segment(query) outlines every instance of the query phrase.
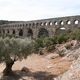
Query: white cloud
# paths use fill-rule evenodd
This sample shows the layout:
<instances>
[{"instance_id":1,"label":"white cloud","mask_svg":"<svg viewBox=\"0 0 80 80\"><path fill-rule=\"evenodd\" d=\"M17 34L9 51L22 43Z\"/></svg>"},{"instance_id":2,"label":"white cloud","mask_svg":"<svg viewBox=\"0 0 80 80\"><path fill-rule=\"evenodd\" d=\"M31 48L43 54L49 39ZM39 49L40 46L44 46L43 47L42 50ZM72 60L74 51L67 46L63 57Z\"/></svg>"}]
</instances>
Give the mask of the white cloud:
<instances>
[{"instance_id":1,"label":"white cloud","mask_svg":"<svg viewBox=\"0 0 80 80\"><path fill-rule=\"evenodd\" d=\"M12 20L31 20L36 19L51 18L59 16L63 16L74 15L79 15L80 13L80 8L79 10L80 5L80 1L78 0L0 0L0 17L1 19Z\"/></svg>"}]
</instances>

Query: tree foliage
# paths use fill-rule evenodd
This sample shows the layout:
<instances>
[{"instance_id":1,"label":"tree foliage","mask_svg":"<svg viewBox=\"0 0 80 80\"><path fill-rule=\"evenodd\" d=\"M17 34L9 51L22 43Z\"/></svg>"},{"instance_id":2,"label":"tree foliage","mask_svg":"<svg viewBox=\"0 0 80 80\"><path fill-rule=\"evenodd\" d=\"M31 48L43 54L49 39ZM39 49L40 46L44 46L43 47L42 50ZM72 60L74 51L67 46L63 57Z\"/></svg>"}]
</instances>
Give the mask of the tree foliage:
<instances>
[{"instance_id":1,"label":"tree foliage","mask_svg":"<svg viewBox=\"0 0 80 80\"><path fill-rule=\"evenodd\" d=\"M32 51L33 47L32 49L33 45L32 42L33 44L32 40L26 39L15 38L11 38L11 39L7 37L7 38L2 39L4 38L0 38L0 61L3 61L10 60L10 58L14 59L15 58L19 59L26 58L30 53L31 55Z\"/></svg>"},{"instance_id":2,"label":"tree foliage","mask_svg":"<svg viewBox=\"0 0 80 80\"><path fill-rule=\"evenodd\" d=\"M6 67L3 72L5 74L3 75L11 74L12 70L12 68L11 70L12 66L16 60L22 60L23 58L27 58L27 56L31 54L34 50L33 45L34 47L34 42L30 39L25 39L15 38L11 38L8 37L4 38L0 38L0 62L5 62L6 66Z\"/></svg>"}]
</instances>

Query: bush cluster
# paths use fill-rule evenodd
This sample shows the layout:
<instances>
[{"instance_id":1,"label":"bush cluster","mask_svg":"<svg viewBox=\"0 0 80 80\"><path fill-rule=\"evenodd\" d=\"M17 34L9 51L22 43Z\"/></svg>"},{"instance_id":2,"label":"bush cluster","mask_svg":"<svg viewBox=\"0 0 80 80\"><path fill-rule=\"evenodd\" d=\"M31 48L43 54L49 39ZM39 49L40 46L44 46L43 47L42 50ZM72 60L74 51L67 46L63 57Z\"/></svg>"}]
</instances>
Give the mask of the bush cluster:
<instances>
[{"instance_id":1,"label":"bush cluster","mask_svg":"<svg viewBox=\"0 0 80 80\"><path fill-rule=\"evenodd\" d=\"M1 60L4 61L9 59L9 61L11 57L15 58L16 57L20 59L25 58L33 52L33 41L29 39L24 38L26 39L14 38L8 38L10 37L2 38L1 36L0 41L0 62Z\"/></svg>"},{"instance_id":2,"label":"bush cluster","mask_svg":"<svg viewBox=\"0 0 80 80\"><path fill-rule=\"evenodd\" d=\"M64 33L60 34L57 34L52 37L42 37L38 38L35 40L34 41L34 46L33 49L35 53L37 50L37 52L42 48L46 47L47 51L51 51L55 49L55 45L57 44L61 44L66 42L66 41L75 39L76 40L80 40L80 29L76 28L78 29L74 29L68 32L68 31ZM12 39L12 37L16 37L13 35L8 35L9 38ZM1 37L5 38L7 36L4 35ZM69 47L68 45L67 48ZM17 39L18 39L18 38L17 37Z\"/></svg>"},{"instance_id":3,"label":"bush cluster","mask_svg":"<svg viewBox=\"0 0 80 80\"><path fill-rule=\"evenodd\" d=\"M40 49L38 48L42 48L46 47L48 51L51 51L55 49L55 45L57 44L61 44L67 42L69 40L75 40L73 39L77 40L80 40L80 29L75 29L73 30L69 31L71 32L67 32L60 34L58 34L52 37L39 38L35 40L35 46L34 46L37 51Z\"/></svg>"}]
</instances>

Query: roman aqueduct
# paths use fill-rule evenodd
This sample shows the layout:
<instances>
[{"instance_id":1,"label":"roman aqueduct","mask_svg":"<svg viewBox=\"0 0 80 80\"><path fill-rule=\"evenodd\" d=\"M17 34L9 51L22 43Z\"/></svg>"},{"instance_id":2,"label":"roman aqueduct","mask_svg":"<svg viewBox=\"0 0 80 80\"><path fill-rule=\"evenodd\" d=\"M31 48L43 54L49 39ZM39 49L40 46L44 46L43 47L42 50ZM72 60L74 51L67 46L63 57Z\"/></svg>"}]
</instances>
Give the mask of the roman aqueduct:
<instances>
[{"instance_id":1,"label":"roman aqueduct","mask_svg":"<svg viewBox=\"0 0 80 80\"><path fill-rule=\"evenodd\" d=\"M31 37L36 38L40 36L40 35L53 36L55 35L58 30L67 30L71 29L80 28L80 16L69 16L67 17L62 17L47 19L40 20L28 21L24 21L20 22L12 23L1 25L0 26L0 34L1 34L8 35L6 34L14 35L20 37Z\"/></svg>"}]
</instances>

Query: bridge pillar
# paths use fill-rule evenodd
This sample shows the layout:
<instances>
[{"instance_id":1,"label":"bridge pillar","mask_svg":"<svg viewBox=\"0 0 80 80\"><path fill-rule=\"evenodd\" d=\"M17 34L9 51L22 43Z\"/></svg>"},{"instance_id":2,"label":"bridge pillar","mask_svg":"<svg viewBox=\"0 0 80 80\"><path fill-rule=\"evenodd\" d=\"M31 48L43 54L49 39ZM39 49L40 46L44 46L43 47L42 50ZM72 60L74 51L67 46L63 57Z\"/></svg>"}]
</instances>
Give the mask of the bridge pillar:
<instances>
[{"instance_id":1,"label":"bridge pillar","mask_svg":"<svg viewBox=\"0 0 80 80\"><path fill-rule=\"evenodd\" d=\"M25 28L23 28L23 37L27 37L27 29Z\"/></svg>"},{"instance_id":2,"label":"bridge pillar","mask_svg":"<svg viewBox=\"0 0 80 80\"><path fill-rule=\"evenodd\" d=\"M48 28L49 36L50 37L54 36L56 30L54 29L56 28Z\"/></svg>"},{"instance_id":3,"label":"bridge pillar","mask_svg":"<svg viewBox=\"0 0 80 80\"><path fill-rule=\"evenodd\" d=\"M38 31L39 30L35 29L33 31L33 38L37 38L38 36Z\"/></svg>"},{"instance_id":4,"label":"bridge pillar","mask_svg":"<svg viewBox=\"0 0 80 80\"><path fill-rule=\"evenodd\" d=\"M18 37L19 37L19 30L17 28L15 31L15 36Z\"/></svg>"},{"instance_id":5,"label":"bridge pillar","mask_svg":"<svg viewBox=\"0 0 80 80\"><path fill-rule=\"evenodd\" d=\"M12 30L11 28L9 34L12 35Z\"/></svg>"}]
</instances>

